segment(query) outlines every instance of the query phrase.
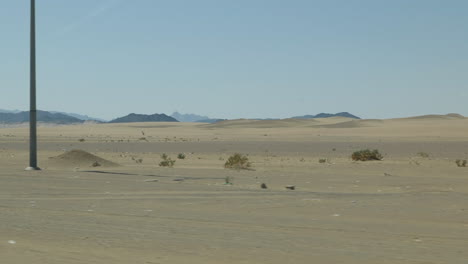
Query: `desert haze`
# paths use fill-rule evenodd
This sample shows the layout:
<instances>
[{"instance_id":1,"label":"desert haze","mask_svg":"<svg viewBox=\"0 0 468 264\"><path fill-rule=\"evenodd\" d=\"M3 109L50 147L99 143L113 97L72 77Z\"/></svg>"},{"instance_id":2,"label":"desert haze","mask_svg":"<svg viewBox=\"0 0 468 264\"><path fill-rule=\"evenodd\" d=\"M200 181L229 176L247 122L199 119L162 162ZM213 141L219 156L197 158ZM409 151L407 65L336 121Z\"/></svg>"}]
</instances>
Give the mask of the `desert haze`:
<instances>
[{"instance_id":1,"label":"desert haze","mask_svg":"<svg viewBox=\"0 0 468 264\"><path fill-rule=\"evenodd\" d=\"M23 171L28 163L28 130L26 126L0 127L0 262L8 264L125 263L269 263L424 264L437 263L466 264L468 259L468 169L462 162L468 158L468 119L459 114L380 120L358 120L340 117L308 119L222 121L214 124L196 123L122 123L114 124L42 125L38 128L39 140L39 165L43 171ZM377 150L384 156L381 161L353 161L350 154L361 149ZM245 154L251 164L247 169L227 169L223 166L233 153ZM159 166L163 153L176 163L171 167Z\"/></svg>"}]
</instances>

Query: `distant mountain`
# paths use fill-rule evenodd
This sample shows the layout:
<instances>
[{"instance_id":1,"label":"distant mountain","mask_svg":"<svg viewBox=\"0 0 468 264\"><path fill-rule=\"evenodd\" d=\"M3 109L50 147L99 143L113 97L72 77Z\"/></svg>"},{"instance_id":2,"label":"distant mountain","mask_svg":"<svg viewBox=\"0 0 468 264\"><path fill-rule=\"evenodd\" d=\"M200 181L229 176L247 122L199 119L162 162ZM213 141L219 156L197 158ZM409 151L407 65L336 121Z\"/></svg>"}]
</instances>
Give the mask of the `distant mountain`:
<instances>
[{"instance_id":1,"label":"distant mountain","mask_svg":"<svg viewBox=\"0 0 468 264\"><path fill-rule=\"evenodd\" d=\"M22 111L19 110L10 110L0 109L0 113L18 113Z\"/></svg>"},{"instance_id":2,"label":"distant mountain","mask_svg":"<svg viewBox=\"0 0 468 264\"><path fill-rule=\"evenodd\" d=\"M201 120L207 120L211 118L204 116L193 114L183 114L176 112L175 112L170 116L181 122L197 122Z\"/></svg>"},{"instance_id":3,"label":"distant mountain","mask_svg":"<svg viewBox=\"0 0 468 264\"><path fill-rule=\"evenodd\" d=\"M291 118L300 119L306 119L319 118L338 117L344 117L356 119L361 119L361 118L351 114L347 112L342 112L334 114L326 113L321 113L316 115L312 115L296 116Z\"/></svg>"},{"instance_id":4,"label":"distant mountain","mask_svg":"<svg viewBox=\"0 0 468 264\"><path fill-rule=\"evenodd\" d=\"M38 110L37 113L37 121L40 122L51 123L62 124L83 123L84 121L77 118L62 114L58 113L51 113L46 111L42 111ZM22 111L24 112L12 113L0 113L0 123L8 124L21 123L29 122L29 111Z\"/></svg>"},{"instance_id":5,"label":"distant mountain","mask_svg":"<svg viewBox=\"0 0 468 264\"><path fill-rule=\"evenodd\" d=\"M172 117L168 116L164 114L155 114L151 115L137 114L132 113L128 115L123 117L122 117L109 121L109 123L122 123L143 122L178 122L177 120Z\"/></svg>"},{"instance_id":6,"label":"distant mountain","mask_svg":"<svg viewBox=\"0 0 468 264\"><path fill-rule=\"evenodd\" d=\"M84 115L73 113L68 113L64 112L50 111L50 113L57 113L62 114L73 117L77 118L84 121L94 121L103 122L107 122L106 120L98 118L92 117L86 116L88 115Z\"/></svg>"},{"instance_id":7,"label":"distant mountain","mask_svg":"<svg viewBox=\"0 0 468 264\"><path fill-rule=\"evenodd\" d=\"M205 119L196 121L198 123L209 123L211 124L216 123L221 121L225 121L228 119Z\"/></svg>"}]
</instances>

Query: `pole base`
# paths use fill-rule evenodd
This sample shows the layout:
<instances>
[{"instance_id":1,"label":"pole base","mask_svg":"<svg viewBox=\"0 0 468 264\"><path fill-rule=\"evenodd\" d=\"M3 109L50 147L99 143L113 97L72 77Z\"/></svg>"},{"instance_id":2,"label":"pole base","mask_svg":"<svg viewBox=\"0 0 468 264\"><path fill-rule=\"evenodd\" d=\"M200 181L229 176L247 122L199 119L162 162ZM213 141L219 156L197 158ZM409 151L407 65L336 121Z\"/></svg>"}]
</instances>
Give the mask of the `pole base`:
<instances>
[{"instance_id":1,"label":"pole base","mask_svg":"<svg viewBox=\"0 0 468 264\"><path fill-rule=\"evenodd\" d=\"M37 171L42 170L38 167L28 167L24 170L27 171Z\"/></svg>"}]
</instances>

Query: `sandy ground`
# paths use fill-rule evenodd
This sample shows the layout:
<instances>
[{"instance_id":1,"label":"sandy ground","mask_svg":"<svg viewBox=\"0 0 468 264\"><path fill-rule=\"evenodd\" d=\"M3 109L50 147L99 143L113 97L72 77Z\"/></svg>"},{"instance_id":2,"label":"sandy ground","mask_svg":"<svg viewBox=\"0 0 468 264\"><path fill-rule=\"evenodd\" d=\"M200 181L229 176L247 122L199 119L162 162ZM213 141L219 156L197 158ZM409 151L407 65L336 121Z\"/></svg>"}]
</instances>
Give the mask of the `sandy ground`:
<instances>
[{"instance_id":1,"label":"sandy ground","mask_svg":"<svg viewBox=\"0 0 468 264\"><path fill-rule=\"evenodd\" d=\"M40 126L39 131L39 164L43 170L35 172L23 171L28 162L27 126L0 128L0 263L290 263L459 263L468 264L468 168L456 167L455 159L468 159L468 119L452 116L427 116L407 119L355 121L342 118L270 121L238 120L211 125L201 124L148 123L64 126ZM81 149L121 165L117 167L92 167L88 161L73 166L50 159L72 149ZM248 154L254 170L235 171L222 168L224 163L233 152ZM353 162L350 158L351 153L362 148L378 148L384 155L384 161ZM177 159L174 168L158 167L163 152L175 160L178 153L185 153L186 159ZM296 185L296 190L286 190L285 185ZM263 182L269 187L265 190L259 187ZM430 157L420 157L419 152L427 153ZM225 185L228 176L233 184ZM319 163L318 159L327 159L327 163Z\"/></svg>"}]
</instances>

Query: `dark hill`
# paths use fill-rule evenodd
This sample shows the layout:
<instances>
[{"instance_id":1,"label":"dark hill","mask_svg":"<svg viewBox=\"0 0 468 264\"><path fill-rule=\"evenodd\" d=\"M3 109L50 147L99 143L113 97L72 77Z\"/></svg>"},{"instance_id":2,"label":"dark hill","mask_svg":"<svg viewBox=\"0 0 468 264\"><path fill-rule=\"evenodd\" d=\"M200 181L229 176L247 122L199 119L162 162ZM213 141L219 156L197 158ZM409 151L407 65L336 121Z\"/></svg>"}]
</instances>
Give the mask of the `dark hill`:
<instances>
[{"instance_id":1,"label":"dark hill","mask_svg":"<svg viewBox=\"0 0 468 264\"><path fill-rule=\"evenodd\" d=\"M42 111L38 110L37 113L37 121L40 122L51 123L62 124L83 123L84 121L77 118L62 114L58 113L51 113L46 111ZM17 123L24 123L29 122L29 111L22 111L24 112L12 113L0 113L0 123L12 124Z\"/></svg>"},{"instance_id":2,"label":"dark hill","mask_svg":"<svg viewBox=\"0 0 468 264\"><path fill-rule=\"evenodd\" d=\"M356 119L361 119L361 118L351 114L347 112L342 112L334 114L326 113L321 113L316 115L312 115L296 116L291 118L300 119L306 119L319 118L338 117L344 117Z\"/></svg>"},{"instance_id":3,"label":"dark hill","mask_svg":"<svg viewBox=\"0 0 468 264\"><path fill-rule=\"evenodd\" d=\"M151 115L137 114L132 113L128 115L123 117L122 117L109 121L109 123L122 123L143 122L178 122L177 120L172 117L168 116L164 114L155 114Z\"/></svg>"}]
</instances>

